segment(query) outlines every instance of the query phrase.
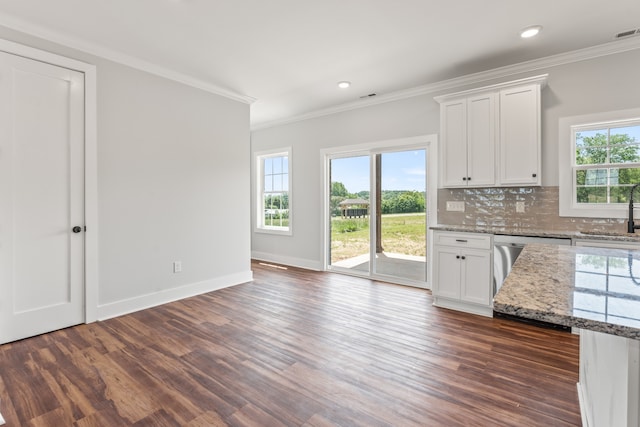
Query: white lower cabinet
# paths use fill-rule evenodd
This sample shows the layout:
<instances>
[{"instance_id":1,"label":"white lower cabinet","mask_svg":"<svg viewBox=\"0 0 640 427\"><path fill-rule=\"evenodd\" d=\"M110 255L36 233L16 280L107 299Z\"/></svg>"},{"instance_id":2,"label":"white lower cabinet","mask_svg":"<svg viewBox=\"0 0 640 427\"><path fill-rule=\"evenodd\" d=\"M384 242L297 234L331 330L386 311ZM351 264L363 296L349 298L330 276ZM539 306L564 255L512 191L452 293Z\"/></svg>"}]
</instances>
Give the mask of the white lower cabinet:
<instances>
[{"instance_id":1,"label":"white lower cabinet","mask_svg":"<svg viewBox=\"0 0 640 427\"><path fill-rule=\"evenodd\" d=\"M432 288L434 299L434 305L491 317L493 313L492 306L492 264L491 235L468 233L456 233L435 231L434 236L434 282Z\"/></svg>"},{"instance_id":2,"label":"white lower cabinet","mask_svg":"<svg viewBox=\"0 0 640 427\"><path fill-rule=\"evenodd\" d=\"M580 332L580 359L578 391L583 426L592 427L636 427L640 425L640 344L639 340L583 329Z\"/></svg>"}]
</instances>

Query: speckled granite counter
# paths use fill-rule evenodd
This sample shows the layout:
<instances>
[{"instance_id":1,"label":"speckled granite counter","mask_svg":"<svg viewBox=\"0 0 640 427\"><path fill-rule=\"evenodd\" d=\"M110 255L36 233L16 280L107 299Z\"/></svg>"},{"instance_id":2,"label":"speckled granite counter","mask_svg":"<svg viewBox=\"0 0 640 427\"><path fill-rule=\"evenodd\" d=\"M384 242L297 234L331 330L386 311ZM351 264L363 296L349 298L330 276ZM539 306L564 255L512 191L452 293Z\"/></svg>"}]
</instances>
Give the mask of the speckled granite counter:
<instances>
[{"instance_id":1,"label":"speckled granite counter","mask_svg":"<svg viewBox=\"0 0 640 427\"><path fill-rule=\"evenodd\" d=\"M640 233L629 234L621 230L620 232L602 231L597 230L580 232L580 231L545 230L515 227L500 227L480 226L458 225L440 225L431 226L430 229L435 230L457 232L467 232L500 235L525 236L536 237L556 238L577 239L612 241L631 242L640 243Z\"/></svg>"},{"instance_id":2,"label":"speckled granite counter","mask_svg":"<svg viewBox=\"0 0 640 427\"><path fill-rule=\"evenodd\" d=\"M572 246L540 245L533 244L526 246L516 261L511 272L494 299L494 310L502 313L636 339L640 339L640 251Z\"/></svg>"},{"instance_id":3,"label":"speckled granite counter","mask_svg":"<svg viewBox=\"0 0 640 427\"><path fill-rule=\"evenodd\" d=\"M458 232L467 232L491 234L502 235L527 236L538 237L567 238L571 238L577 235L579 233L575 232L553 231L533 229L527 229L512 227L500 227L480 226L458 225L442 225L441 224L430 227L431 229L436 230Z\"/></svg>"}]
</instances>

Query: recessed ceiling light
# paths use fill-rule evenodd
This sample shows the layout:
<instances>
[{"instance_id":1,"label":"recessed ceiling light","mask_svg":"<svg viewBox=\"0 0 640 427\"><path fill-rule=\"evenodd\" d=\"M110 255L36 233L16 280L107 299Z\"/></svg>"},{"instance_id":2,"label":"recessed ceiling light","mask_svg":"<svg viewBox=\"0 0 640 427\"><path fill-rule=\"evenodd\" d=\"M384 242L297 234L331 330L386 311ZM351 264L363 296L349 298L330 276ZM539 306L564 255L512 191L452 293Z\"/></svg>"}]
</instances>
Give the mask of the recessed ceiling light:
<instances>
[{"instance_id":1,"label":"recessed ceiling light","mask_svg":"<svg viewBox=\"0 0 640 427\"><path fill-rule=\"evenodd\" d=\"M521 30L520 35L523 38L530 38L535 36L542 30L542 26L538 25L533 26L527 27Z\"/></svg>"},{"instance_id":2,"label":"recessed ceiling light","mask_svg":"<svg viewBox=\"0 0 640 427\"><path fill-rule=\"evenodd\" d=\"M350 87L351 83L352 82L346 81L342 81L338 83L338 87L342 89L345 89Z\"/></svg>"}]
</instances>

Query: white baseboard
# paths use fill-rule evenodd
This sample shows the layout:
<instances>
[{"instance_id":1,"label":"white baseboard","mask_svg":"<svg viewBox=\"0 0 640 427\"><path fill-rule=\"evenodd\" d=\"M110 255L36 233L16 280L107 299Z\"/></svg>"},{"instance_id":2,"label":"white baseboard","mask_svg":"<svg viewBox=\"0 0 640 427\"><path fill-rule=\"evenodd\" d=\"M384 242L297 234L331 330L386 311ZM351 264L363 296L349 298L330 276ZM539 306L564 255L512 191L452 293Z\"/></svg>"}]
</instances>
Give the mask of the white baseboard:
<instances>
[{"instance_id":1,"label":"white baseboard","mask_svg":"<svg viewBox=\"0 0 640 427\"><path fill-rule=\"evenodd\" d=\"M97 312L98 316L98 320L104 320L171 302L201 294L248 282L253 280L253 275L252 271L247 271L178 287L115 302L98 306Z\"/></svg>"},{"instance_id":2,"label":"white baseboard","mask_svg":"<svg viewBox=\"0 0 640 427\"><path fill-rule=\"evenodd\" d=\"M493 317L493 308L472 303L462 302L464 301L452 300L446 298L434 296L434 300L433 305L438 307L455 310L483 316L488 317Z\"/></svg>"},{"instance_id":3,"label":"white baseboard","mask_svg":"<svg viewBox=\"0 0 640 427\"><path fill-rule=\"evenodd\" d=\"M252 258L256 260L280 264L295 267L317 271L322 271L323 269L322 263L314 260L305 259L278 255L264 252L252 251Z\"/></svg>"}]
</instances>

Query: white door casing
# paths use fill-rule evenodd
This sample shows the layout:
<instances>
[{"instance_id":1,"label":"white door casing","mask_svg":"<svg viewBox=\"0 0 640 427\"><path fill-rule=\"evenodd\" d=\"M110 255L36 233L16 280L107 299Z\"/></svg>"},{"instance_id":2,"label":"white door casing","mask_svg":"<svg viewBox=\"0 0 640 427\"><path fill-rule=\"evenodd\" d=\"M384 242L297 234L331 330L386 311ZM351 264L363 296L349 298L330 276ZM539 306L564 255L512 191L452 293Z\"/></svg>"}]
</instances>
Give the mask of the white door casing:
<instances>
[{"instance_id":1,"label":"white door casing","mask_svg":"<svg viewBox=\"0 0 640 427\"><path fill-rule=\"evenodd\" d=\"M5 53L0 53L0 115L2 123L0 138L0 266L0 342L7 342L85 322L84 295L84 118L84 73ZM71 231L74 226L81 226L81 232L75 234Z\"/></svg>"},{"instance_id":2,"label":"white door casing","mask_svg":"<svg viewBox=\"0 0 640 427\"><path fill-rule=\"evenodd\" d=\"M426 150L426 189L427 193L426 210L427 256L426 282L409 281L399 277L394 277L394 282L419 287L431 288L432 274L432 246L433 232L430 227L435 226L437 221L438 158L438 137L434 134L395 139L383 140L360 144L322 149L320 158L323 177L320 191L323 199L323 211L321 218L323 256L322 265L324 270L331 270L331 264L330 247L331 243L330 210L330 195L331 181L330 164L332 159L342 157L351 157L361 155L381 154L386 151L421 150ZM385 276L371 275L371 277L389 279ZM375 173L370 169L370 174ZM347 268L342 271L349 271ZM371 176L371 181L375 180ZM370 253L375 251L370 249Z\"/></svg>"}]
</instances>

